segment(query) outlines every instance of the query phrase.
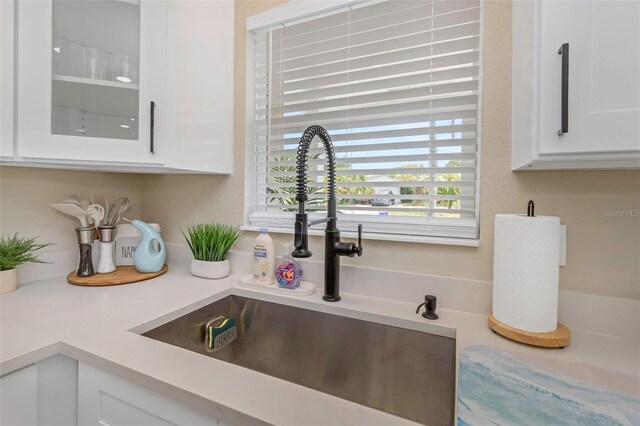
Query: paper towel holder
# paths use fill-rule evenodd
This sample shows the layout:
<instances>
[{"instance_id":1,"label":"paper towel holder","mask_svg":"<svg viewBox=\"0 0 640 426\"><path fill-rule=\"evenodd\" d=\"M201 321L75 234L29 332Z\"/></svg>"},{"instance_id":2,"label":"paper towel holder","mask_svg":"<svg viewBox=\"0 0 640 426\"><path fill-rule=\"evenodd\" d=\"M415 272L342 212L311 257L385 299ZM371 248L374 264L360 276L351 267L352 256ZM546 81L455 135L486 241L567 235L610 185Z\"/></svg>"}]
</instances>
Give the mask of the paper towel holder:
<instances>
[{"instance_id":1,"label":"paper towel holder","mask_svg":"<svg viewBox=\"0 0 640 426\"><path fill-rule=\"evenodd\" d=\"M561 323L557 323L557 327L555 331L542 333L529 332L515 328L500 322L490 313L488 319L489 327L496 333L515 341L533 346L551 348L563 348L569 344L571 336L571 330Z\"/></svg>"},{"instance_id":2,"label":"paper towel holder","mask_svg":"<svg viewBox=\"0 0 640 426\"><path fill-rule=\"evenodd\" d=\"M569 344L571 336L571 332L568 327L558 322L555 330L548 332L533 332L520 329L504 323L496 319L491 312L488 317L488 324L491 330L509 339L525 344L539 347L554 348L563 348ZM527 206L527 217L535 218L535 204L533 200L529 200Z\"/></svg>"}]
</instances>

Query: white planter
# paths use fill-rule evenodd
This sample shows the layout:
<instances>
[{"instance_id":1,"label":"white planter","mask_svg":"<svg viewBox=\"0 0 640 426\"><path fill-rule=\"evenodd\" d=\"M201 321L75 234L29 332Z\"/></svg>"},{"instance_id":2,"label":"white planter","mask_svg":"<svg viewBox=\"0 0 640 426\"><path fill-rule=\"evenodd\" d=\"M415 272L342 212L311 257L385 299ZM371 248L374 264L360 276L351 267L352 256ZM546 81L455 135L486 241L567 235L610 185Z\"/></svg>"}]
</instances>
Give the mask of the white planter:
<instances>
[{"instance_id":1,"label":"white planter","mask_svg":"<svg viewBox=\"0 0 640 426\"><path fill-rule=\"evenodd\" d=\"M18 281L17 271L15 268L10 270L0 271L0 294L12 292L17 289Z\"/></svg>"},{"instance_id":2,"label":"white planter","mask_svg":"<svg viewBox=\"0 0 640 426\"><path fill-rule=\"evenodd\" d=\"M230 265L228 260L216 262L204 261L193 259L191 265L191 273L195 276L211 279L219 279L227 277L230 273Z\"/></svg>"}]
</instances>

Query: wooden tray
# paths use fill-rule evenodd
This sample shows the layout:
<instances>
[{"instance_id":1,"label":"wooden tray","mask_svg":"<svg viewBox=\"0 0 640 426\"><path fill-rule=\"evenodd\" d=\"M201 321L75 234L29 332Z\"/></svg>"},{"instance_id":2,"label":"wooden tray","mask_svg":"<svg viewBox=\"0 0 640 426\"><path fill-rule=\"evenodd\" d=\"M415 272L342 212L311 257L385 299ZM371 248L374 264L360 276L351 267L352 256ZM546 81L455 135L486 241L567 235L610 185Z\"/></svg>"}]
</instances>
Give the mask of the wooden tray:
<instances>
[{"instance_id":1,"label":"wooden tray","mask_svg":"<svg viewBox=\"0 0 640 426\"><path fill-rule=\"evenodd\" d=\"M106 286L126 284L147 280L161 275L168 271L168 266L166 263L160 271L153 273L141 273L136 270L134 266L120 266L116 268L116 271L106 274L97 274L87 277L80 277L76 276L74 271L68 274L67 281L71 284L81 286Z\"/></svg>"}]
</instances>

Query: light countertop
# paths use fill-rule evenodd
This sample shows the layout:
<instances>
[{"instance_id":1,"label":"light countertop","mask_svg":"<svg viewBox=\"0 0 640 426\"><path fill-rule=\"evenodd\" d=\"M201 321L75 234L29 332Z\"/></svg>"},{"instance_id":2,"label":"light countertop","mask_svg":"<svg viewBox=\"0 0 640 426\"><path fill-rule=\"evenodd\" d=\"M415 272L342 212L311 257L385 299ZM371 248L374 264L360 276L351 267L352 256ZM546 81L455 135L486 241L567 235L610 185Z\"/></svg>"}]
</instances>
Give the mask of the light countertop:
<instances>
[{"instance_id":1,"label":"light countertop","mask_svg":"<svg viewBox=\"0 0 640 426\"><path fill-rule=\"evenodd\" d=\"M342 302L332 304L322 301L319 288L313 296L299 297L271 294L239 287L237 274L221 280L209 280L193 277L185 267L171 266L168 273L155 279L128 285L105 287L79 287L67 284L63 277L21 284L18 291L0 296L0 374L5 374L58 353L89 363L233 423L241 412L260 422L282 425L325 424L340 425L365 425L416 424L410 421L279 379L144 337L138 334L231 294L238 295L377 322L455 338L458 355L464 347L479 344L520 351L553 358L587 363L623 374L640 375L640 349L637 342L622 338L574 332L569 346L562 350L533 348L515 343L496 335L488 328L486 316L438 308L439 320L429 321L416 314L414 304L344 293Z\"/></svg>"}]
</instances>

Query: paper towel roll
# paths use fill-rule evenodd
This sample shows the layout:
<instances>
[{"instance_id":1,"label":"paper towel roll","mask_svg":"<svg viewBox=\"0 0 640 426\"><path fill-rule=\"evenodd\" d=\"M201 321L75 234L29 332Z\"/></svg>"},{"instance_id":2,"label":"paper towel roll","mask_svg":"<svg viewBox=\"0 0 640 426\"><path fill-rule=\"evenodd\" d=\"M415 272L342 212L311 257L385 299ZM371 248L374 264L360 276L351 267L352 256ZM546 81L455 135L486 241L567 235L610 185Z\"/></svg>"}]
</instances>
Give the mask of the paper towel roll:
<instances>
[{"instance_id":1,"label":"paper towel roll","mask_svg":"<svg viewBox=\"0 0 640 426\"><path fill-rule=\"evenodd\" d=\"M498 214L495 220L493 303L493 317L504 324L518 329L531 332L551 332L556 330L557 322L560 234L560 217L512 215Z\"/></svg>"}]
</instances>

